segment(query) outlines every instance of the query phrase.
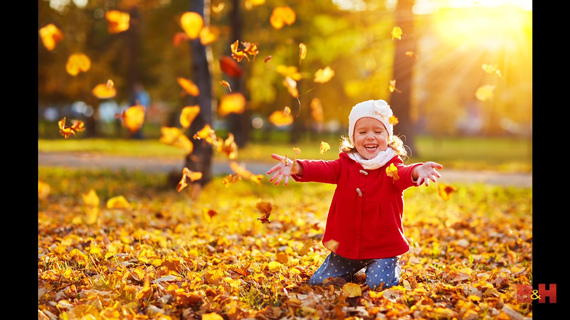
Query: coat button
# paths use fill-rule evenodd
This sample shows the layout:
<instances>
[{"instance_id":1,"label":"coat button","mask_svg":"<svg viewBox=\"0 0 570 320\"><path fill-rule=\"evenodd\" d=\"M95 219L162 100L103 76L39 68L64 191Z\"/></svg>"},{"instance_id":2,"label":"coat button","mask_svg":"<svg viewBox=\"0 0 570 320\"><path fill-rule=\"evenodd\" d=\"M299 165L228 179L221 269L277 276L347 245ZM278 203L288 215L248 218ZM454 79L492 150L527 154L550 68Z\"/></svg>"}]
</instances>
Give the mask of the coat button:
<instances>
[{"instance_id":1,"label":"coat button","mask_svg":"<svg viewBox=\"0 0 570 320\"><path fill-rule=\"evenodd\" d=\"M362 197L362 190L361 192L360 188L356 188L356 192L358 193L359 197Z\"/></svg>"},{"instance_id":2,"label":"coat button","mask_svg":"<svg viewBox=\"0 0 570 320\"><path fill-rule=\"evenodd\" d=\"M360 173L364 175L368 175L368 172L364 170L359 170Z\"/></svg>"}]
</instances>

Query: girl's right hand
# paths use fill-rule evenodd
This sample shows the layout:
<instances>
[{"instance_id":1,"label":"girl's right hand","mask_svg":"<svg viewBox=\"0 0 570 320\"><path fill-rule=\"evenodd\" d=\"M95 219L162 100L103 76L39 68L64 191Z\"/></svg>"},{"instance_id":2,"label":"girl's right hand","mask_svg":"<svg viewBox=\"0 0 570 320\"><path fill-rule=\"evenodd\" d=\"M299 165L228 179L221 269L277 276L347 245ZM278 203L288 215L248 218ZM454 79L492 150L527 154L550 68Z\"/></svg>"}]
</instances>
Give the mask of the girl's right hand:
<instances>
[{"instance_id":1,"label":"girl's right hand","mask_svg":"<svg viewBox=\"0 0 570 320\"><path fill-rule=\"evenodd\" d=\"M279 163L269 169L266 173L268 175L272 174L269 180L270 182L274 182L275 185L278 185L284 177L284 185L286 186L292 173L294 174L296 172L292 172L292 169L295 164L295 161L282 156L276 154L272 154L271 157L274 159L279 160Z\"/></svg>"}]
</instances>

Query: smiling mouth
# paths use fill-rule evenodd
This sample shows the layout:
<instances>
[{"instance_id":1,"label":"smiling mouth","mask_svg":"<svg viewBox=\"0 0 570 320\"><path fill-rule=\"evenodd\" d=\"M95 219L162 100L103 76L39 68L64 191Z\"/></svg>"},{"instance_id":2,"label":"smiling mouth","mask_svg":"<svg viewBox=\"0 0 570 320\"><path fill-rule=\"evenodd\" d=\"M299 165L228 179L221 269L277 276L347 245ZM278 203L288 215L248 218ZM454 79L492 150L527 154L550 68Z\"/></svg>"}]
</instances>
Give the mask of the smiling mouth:
<instances>
[{"instance_id":1,"label":"smiling mouth","mask_svg":"<svg viewBox=\"0 0 570 320\"><path fill-rule=\"evenodd\" d=\"M364 145L364 148L368 151L375 151L378 147L378 145Z\"/></svg>"}]
</instances>

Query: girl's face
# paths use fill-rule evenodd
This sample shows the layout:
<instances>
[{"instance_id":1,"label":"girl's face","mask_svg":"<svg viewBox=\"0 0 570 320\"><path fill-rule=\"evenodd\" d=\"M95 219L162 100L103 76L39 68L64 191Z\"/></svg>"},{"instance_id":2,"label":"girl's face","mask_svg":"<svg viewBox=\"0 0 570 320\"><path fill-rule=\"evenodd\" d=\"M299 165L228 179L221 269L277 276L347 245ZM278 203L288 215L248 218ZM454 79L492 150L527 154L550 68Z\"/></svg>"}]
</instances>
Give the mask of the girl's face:
<instances>
[{"instance_id":1,"label":"girl's face","mask_svg":"<svg viewBox=\"0 0 570 320\"><path fill-rule=\"evenodd\" d=\"M356 121L355 125L353 137L356 150L362 157L369 160L377 156L380 151L385 151L388 146L388 133L382 122L376 119L368 117L364 117Z\"/></svg>"}]
</instances>

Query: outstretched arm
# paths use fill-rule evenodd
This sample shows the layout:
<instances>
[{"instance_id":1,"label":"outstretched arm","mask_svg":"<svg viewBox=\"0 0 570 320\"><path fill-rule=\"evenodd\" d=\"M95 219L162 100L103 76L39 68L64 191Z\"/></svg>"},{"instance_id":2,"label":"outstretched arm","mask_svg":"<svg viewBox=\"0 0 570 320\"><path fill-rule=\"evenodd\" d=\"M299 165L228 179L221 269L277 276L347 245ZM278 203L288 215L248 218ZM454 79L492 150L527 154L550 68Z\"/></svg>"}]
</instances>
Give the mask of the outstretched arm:
<instances>
[{"instance_id":1,"label":"outstretched arm","mask_svg":"<svg viewBox=\"0 0 570 320\"><path fill-rule=\"evenodd\" d=\"M421 165L414 168L412 175L413 180L417 182L417 186L420 186L425 183L426 186L429 186L429 180L435 182L442 176L435 170L444 168L441 164L434 162L428 161Z\"/></svg>"},{"instance_id":2,"label":"outstretched arm","mask_svg":"<svg viewBox=\"0 0 570 320\"><path fill-rule=\"evenodd\" d=\"M303 175L303 168L296 160L292 160L282 156L275 154L271 154L272 158L279 160L279 163L269 169L266 173L268 175L272 174L269 180L270 182L274 182L275 185L278 185L284 178L284 185L288 185L289 177L292 175Z\"/></svg>"}]
</instances>

